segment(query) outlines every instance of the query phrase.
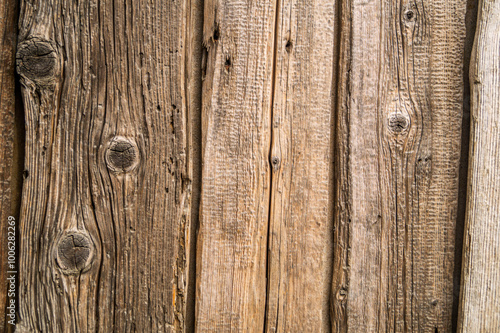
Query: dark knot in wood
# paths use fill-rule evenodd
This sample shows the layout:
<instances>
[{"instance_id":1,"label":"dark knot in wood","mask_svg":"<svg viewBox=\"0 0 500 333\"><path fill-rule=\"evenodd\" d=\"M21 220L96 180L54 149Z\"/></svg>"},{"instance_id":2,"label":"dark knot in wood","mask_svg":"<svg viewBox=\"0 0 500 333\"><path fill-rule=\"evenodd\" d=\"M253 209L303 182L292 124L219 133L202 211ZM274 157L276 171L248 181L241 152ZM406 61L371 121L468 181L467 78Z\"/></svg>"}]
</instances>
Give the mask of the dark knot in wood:
<instances>
[{"instance_id":1,"label":"dark knot in wood","mask_svg":"<svg viewBox=\"0 0 500 333\"><path fill-rule=\"evenodd\" d=\"M37 37L33 37L22 42L18 45L18 49L16 57L17 72L23 77L27 78L36 82L39 81L54 80L58 66L58 60L55 48L49 41Z\"/></svg>"},{"instance_id":2,"label":"dark knot in wood","mask_svg":"<svg viewBox=\"0 0 500 333\"><path fill-rule=\"evenodd\" d=\"M404 115L400 113L393 113L389 115L388 122L388 126L390 131L397 134L401 133L407 130L409 126L409 119Z\"/></svg>"},{"instance_id":3,"label":"dark knot in wood","mask_svg":"<svg viewBox=\"0 0 500 333\"><path fill-rule=\"evenodd\" d=\"M111 141L106 151L106 163L109 169L115 172L127 172L132 171L136 167L139 162L139 154L137 146L133 141L127 138L121 137L114 137Z\"/></svg>"},{"instance_id":4,"label":"dark knot in wood","mask_svg":"<svg viewBox=\"0 0 500 333\"><path fill-rule=\"evenodd\" d=\"M64 274L78 274L86 271L90 268L90 264L93 258L94 249L93 244L88 236L82 232L75 231L67 233L61 238L57 247L56 261Z\"/></svg>"}]
</instances>

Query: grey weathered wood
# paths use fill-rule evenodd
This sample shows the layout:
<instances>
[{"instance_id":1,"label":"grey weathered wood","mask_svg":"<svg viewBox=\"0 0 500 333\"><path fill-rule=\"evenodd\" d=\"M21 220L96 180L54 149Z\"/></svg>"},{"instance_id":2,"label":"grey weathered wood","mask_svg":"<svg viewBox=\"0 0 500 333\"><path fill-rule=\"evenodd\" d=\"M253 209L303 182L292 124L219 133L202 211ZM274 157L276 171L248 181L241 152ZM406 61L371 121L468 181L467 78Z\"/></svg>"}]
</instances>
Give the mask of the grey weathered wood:
<instances>
[{"instance_id":1,"label":"grey weathered wood","mask_svg":"<svg viewBox=\"0 0 500 333\"><path fill-rule=\"evenodd\" d=\"M274 96L272 115L272 138L270 156L272 168L269 244L266 332L330 332L329 300L331 287L332 258L333 196L331 180L334 166L332 152L334 109L334 96L337 86L335 79L336 57L336 1L280 0L278 6L276 28Z\"/></svg>"},{"instance_id":2,"label":"grey weathered wood","mask_svg":"<svg viewBox=\"0 0 500 333\"><path fill-rule=\"evenodd\" d=\"M337 130L337 166L334 264L332 294L332 324L334 332L376 332L395 331L450 332L452 327L453 271L458 172L462 109L462 75L465 5L464 0L419 2L371 2L352 0L341 4L342 25L339 82L343 82L339 91Z\"/></svg>"},{"instance_id":3,"label":"grey weathered wood","mask_svg":"<svg viewBox=\"0 0 500 333\"><path fill-rule=\"evenodd\" d=\"M196 331L201 332L225 332L236 331L255 332L263 330L266 294L266 262L271 168L269 162L273 56L276 1L260 0L253 1L241 0L230 1L206 0L205 4L204 23L204 43L207 49L203 79L202 139L203 155L200 219L197 250L196 317Z\"/></svg>"},{"instance_id":4,"label":"grey weathered wood","mask_svg":"<svg viewBox=\"0 0 500 333\"><path fill-rule=\"evenodd\" d=\"M471 101L471 125L469 163L468 193L464 242L462 281L458 328L458 332L497 332L500 327L500 259L499 255L500 227L500 33L500 0L481 0L479 4L479 9L475 42L470 65Z\"/></svg>"},{"instance_id":5,"label":"grey weathered wood","mask_svg":"<svg viewBox=\"0 0 500 333\"><path fill-rule=\"evenodd\" d=\"M18 157L19 151L15 152L15 143L16 139L15 128L16 97L15 92L15 53L17 36L16 32L18 4L14 1L0 1L0 134L0 252L0 333L12 327L6 322L12 318L6 316L6 307L9 303L7 276L8 244L7 240L9 230L7 222L10 215L18 218L16 210L18 194L16 172L20 171L18 165Z\"/></svg>"},{"instance_id":6,"label":"grey weathered wood","mask_svg":"<svg viewBox=\"0 0 500 333\"><path fill-rule=\"evenodd\" d=\"M185 328L189 260L191 184L191 107L185 89L194 78L186 75L194 70L186 66L187 51L185 39L188 25L187 1L51 1L21 1L18 64L26 115L26 167L20 225L22 245L20 260L20 315L19 332L180 332Z\"/></svg>"}]
</instances>

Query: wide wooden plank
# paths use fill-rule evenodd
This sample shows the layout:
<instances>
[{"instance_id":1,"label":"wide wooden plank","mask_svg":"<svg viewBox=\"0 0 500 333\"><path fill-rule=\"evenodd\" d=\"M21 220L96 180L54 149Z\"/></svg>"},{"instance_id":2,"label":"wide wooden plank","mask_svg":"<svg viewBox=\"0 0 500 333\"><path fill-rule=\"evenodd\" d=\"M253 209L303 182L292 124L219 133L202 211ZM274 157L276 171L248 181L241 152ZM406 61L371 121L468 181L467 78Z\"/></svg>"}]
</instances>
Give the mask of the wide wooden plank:
<instances>
[{"instance_id":1,"label":"wide wooden plank","mask_svg":"<svg viewBox=\"0 0 500 333\"><path fill-rule=\"evenodd\" d=\"M330 332L329 300L331 291L333 206L332 178L334 165L332 153L334 109L336 54L336 1L279 0L276 28L274 98L272 116L272 140L270 157L272 166L272 188L270 214L266 332Z\"/></svg>"},{"instance_id":2,"label":"wide wooden plank","mask_svg":"<svg viewBox=\"0 0 500 333\"><path fill-rule=\"evenodd\" d=\"M471 100L471 123L467 206L464 242L463 263L458 329L459 332L497 332L500 326L500 180L500 12L500 0L481 0L479 4L479 9L475 41L470 66Z\"/></svg>"},{"instance_id":3,"label":"wide wooden plank","mask_svg":"<svg viewBox=\"0 0 500 333\"><path fill-rule=\"evenodd\" d=\"M0 259L0 332L4 332L8 328L12 328L16 318L15 313L17 308L15 287L17 278L17 273L7 273L16 271L18 267L7 265L15 262L16 243L15 236L17 232L16 219L18 218L16 201L19 193L17 189L16 172L23 171L18 168L19 159L15 157L15 120L16 106L15 83L15 49L16 49L18 5L15 1L0 1L0 134ZM18 148L16 156L20 153Z\"/></svg>"},{"instance_id":4,"label":"wide wooden plank","mask_svg":"<svg viewBox=\"0 0 500 333\"><path fill-rule=\"evenodd\" d=\"M339 92L337 130L337 160L334 264L332 294L332 323L334 332L376 332L395 331L450 332L452 326L453 272L455 229L462 107L462 72L465 6L465 0L433 0L429 2L372 1L352 0L341 5L342 25L339 78L342 83Z\"/></svg>"},{"instance_id":5,"label":"wide wooden plank","mask_svg":"<svg viewBox=\"0 0 500 333\"><path fill-rule=\"evenodd\" d=\"M17 332L180 332L185 326L188 271L191 187L189 110L186 100L186 42L187 1L137 0L117 1L45 1L21 1L20 27L17 58L26 114L26 141L25 178L20 224L22 252L20 258L20 321Z\"/></svg>"},{"instance_id":6,"label":"wide wooden plank","mask_svg":"<svg viewBox=\"0 0 500 333\"><path fill-rule=\"evenodd\" d=\"M204 23L204 43L207 49L203 87L202 128L202 152L203 156L200 219L197 250L196 323L196 332L263 331L266 294L266 256L271 169L269 161L274 34L276 2L267 0L237 0L233 1L207 0L205 4Z\"/></svg>"}]
</instances>

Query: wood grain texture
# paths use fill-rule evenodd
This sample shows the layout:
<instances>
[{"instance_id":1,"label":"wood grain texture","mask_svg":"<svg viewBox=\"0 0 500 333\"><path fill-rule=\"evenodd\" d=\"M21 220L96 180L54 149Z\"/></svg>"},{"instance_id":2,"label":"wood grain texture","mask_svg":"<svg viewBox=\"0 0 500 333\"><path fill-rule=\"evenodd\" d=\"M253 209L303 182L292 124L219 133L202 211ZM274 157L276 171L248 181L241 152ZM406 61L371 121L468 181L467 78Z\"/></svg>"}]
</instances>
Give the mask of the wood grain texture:
<instances>
[{"instance_id":1,"label":"wood grain texture","mask_svg":"<svg viewBox=\"0 0 500 333\"><path fill-rule=\"evenodd\" d=\"M458 328L458 332L497 332L500 326L500 224L500 90L500 0L481 0L479 4L479 8L475 42L470 65L471 101L471 128L470 139L468 189L464 243L462 281Z\"/></svg>"},{"instance_id":2,"label":"wood grain texture","mask_svg":"<svg viewBox=\"0 0 500 333\"><path fill-rule=\"evenodd\" d=\"M20 26L17 61L26 113L26 138L25 179L20 223L22 252L20 258L20 321L17 332L179 332L184 330L188 279L191 187L190 111L185 90L191 78L186 78L186 51L187 1L51 1L21 1Z\"/></svg>"},{"instance_id":3,"label":"wood grain texture","mask_svg":"<svg viewBox=\"0 0 500 333\"><path fill-rule=\"evenodd\" d=\"M419 2L394 1L384 2L344 1L341 7L342 22L339 81L345 83L339 88L336 159L337 163L334 264L332 294L332 323L334 332L383 332L387 331L450 332L452 326L453 272L455 229L462 107L462 75L465 5L464 0Z\"/></svg>"},{"instance_id":4,"label":"wood grain texture","mask_svg":"<svg viewBox=\"0 0 500 333\"><path fill-rule=\"evenodd\" d=\"M12 317L6 317L6 307L8 304L8 286L7 261L9 252L7 239L8 235L7 222L9 216L13 216L18 219L15 202L17 197L15 189L15 175L13 175L16 159L14 155L15 143L15 118L16 106L15 83L15 55L17 36L17 16L18 4L14 1L0 1L0 130L1 134L0 141L0 333L5 331L11 326L6 323Z\"/></svg>"},{"instance_id":5,"label":"wood grain texture","mask_svg":"<svg viewBox=\"0 0 500 333\"><path fill-rule=\"evenodd\" d=\"M276 1L260 0L253 1L241 0L230 1L206 0L205 4L204 23L204 43L207 48L203 87L202 130L203 163L200 220L197 249L196 322L196 332L255 332L263 330L266 294L266 255L271 168L269 163L273 58L276 9Z\"/></svg>"},{"instance_id":6,"label":"wood grain texture","mask_svg":"<svg viewBox=\"0 0 500 333\"><path fill-rule=\"evenodd\" d=\"M335 85L336 51L336 1L281 0L279 1L276 28L274 98L272 116L272 139L270 157L273 172L272 176L270 216L266 332L330 332L329 300L331 288L332 257L333 197L331 177L333 171L332 154L333 131L332 127Z\"/></svg>"}]
</instances>

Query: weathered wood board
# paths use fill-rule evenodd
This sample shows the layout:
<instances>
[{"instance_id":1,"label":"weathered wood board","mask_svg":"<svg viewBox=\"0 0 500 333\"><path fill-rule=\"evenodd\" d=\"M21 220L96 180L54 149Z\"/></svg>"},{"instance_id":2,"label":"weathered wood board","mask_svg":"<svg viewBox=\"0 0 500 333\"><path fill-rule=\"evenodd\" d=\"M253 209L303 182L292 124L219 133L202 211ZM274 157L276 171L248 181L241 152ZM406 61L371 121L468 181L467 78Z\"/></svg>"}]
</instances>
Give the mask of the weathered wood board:
<instances>
[{"instance_id":1,"label":"weathered wood board","mask_svg":"<svg viewBox=\"0 0 500 333\"><path fill-rule=\"evenodd\" d=\"M468 191L465 231L461 297L458 324L458 332L497 332L500 327L500 182L500 13L500 0L480 0L475 43L470 66L471 102L471 122Z\"/></svg>"},{"instance_id":2,"label":"weathered wood board","mask_svg":"<svg viewBox=\"0 0 500 333\"><path fill-rule=\"evenodd\" d=\"M332 296L332 323L334 332L376 332L395 331L450 332L452 327L453 269L462 106L462 75L465 5L464 0L423 2L377 1L370 2L353 0L341 4L341 41L339 79L342 84L339 91L338 106L336 161L337 165L334 262Z\"/></svg>"},{"instance_id":3,"label":"weathered wood board","mask_svg":"<svg viewBox=\"0 0 500 333\"><path fill-rule=\"evenodd\" d=\"M23 172L19 165L19 151L15 149L16 138L15 127L16 100L15 87L15 54L17 35L17 16L18 4L14 1L0 1L0 134L0 238L0 332L4 332L11 326L7 322L16 316L5 316L12 313L10 308L6 312L7 306L12 307L9 299L16 299L9 296L10 283L12 274L8 274L8 260L13 253L8 248L13 246L8 241L8 237L14 237L8 231L16 233L16 229L8 229L9 215L18 220L16 209L19 194L18 188L19 171Z\"/></svg>"},{"instance_id":4,"label":"weathered wood board","mask_svg":"<svg viewBox=\"0 0 500 333\"><path fill-rule=\"evenodd\" d=\"M187 30L188 9L186 1L51 1L21 1L17 70L20 76L26 115L26 140L25 177L21 212L20 301L20 319L17 332L165 332L182 331L185 325L189 259L192 149L191 145L191 93L184 89L191 86L186 73L194 71L186 66L187 51L185 39L197 34Z\"/></svg>"},{"instance_id":5,"label":"weathered wood board","mask_svg":"<svg viewBox=\"0 0 500 333\"><path fill-rule=\"evenodd\" d=\"M203 75L202 142L202 185L197 254L196 315L196 332L262 331L264 327L266 292L266 266L271 167L269 161L271 130L272 78L276 1L260 0L252 1L240 0L230 1L206 0L205 4L203 41L206 48L206 66Z\"/></svg>"},{"instance_id":6,"label":"weathered wood board","mask_svg":"<svg viewBox=\"0 0 500 333\"><path fill-rule=\"evenodd\" d=\"M335 79L337 40L336 1L282 0L278 4L276 35L272 122L272 138L270 154L272 171L269 229L268 282L266 320L266 332L330 332L330 302L333 238L333 154L334 97L337 87Z\"/></svg>"}]
</instances>

